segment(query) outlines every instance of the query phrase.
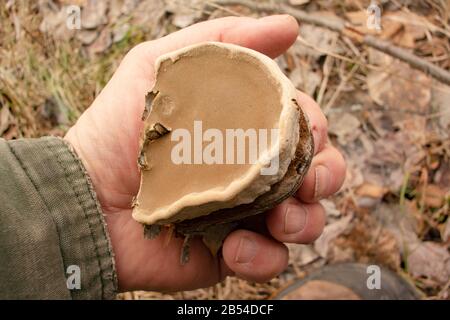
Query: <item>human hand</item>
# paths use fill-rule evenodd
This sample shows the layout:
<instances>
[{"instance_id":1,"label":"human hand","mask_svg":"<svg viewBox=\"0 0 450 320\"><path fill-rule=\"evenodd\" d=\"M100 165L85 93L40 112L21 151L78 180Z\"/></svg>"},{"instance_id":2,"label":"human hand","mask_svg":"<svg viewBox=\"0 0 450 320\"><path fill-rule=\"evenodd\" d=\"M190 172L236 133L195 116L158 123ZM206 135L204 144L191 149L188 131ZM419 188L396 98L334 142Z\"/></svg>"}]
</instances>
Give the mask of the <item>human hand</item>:
<instances>
[{"instance_id":1,"label":"human hand","mask_svg":"<svg viewBox=\"0 0 450 320\"><path fill-rule=\"evenodd\" d=\"M166 233L153 240L144 239L141 225L131 218L131 203L139 188L140 176L137 165L140 133L143 127L142 117L145 95L153 86L155 79L154 61L160 55L192 44L207 41L218 41L232 43L257 50L273 58L284 52L297 39L298 25L294 18L284 15L258 19L229 17L200 23L157 40L142 43L131 50L125 57L111 79L93 103L82 115L64 138L72 145L81 159L91 179L104 213L113 248L120 290L146 289L168 291L192 289L212 285L229 275L235 275L253 281L267 281L285 269L288 262L288 251L283 242L296 243L308 243L314 240L321 234L325 221L324 209L317 201L335 193L342 185L345 174L345 163L340 153L327 142L327 122L318 105L305 94L298 92L298 102L309 118L314 135L315 153L311 167L295 197L290 198L265 214L265 220L268 233L264 235L250 230L236 230L225 239L221 255L214 258L199 239L193 239L190 250L190 261L185 265L180 265L179 257L183 239L173 237L166 243Z\"/></svg>"}]
</instances>

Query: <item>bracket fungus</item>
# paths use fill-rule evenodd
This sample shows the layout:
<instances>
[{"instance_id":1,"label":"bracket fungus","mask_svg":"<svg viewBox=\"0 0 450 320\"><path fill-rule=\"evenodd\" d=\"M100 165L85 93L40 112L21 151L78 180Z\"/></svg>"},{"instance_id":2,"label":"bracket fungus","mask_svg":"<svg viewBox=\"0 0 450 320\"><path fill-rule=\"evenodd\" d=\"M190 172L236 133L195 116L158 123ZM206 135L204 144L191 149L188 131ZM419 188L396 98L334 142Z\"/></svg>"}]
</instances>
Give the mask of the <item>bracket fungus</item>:
<instances>
[{"instance_id":1,"label":"bracket fungus","mask_svg":"<svg viewBox=\"0 0 450 320\"><path fill-rule=\"evenodd\" d=\"M237 227L243 219L267 211L297 191L310 165L314 149L312 136L307 118L296 101L296 90L272 59L258 52L235 45L212 42L206 42L177 50L159 57L156 62L156 79L153 89L147 95L142 119L145 123L138 162L141 172L141 183L139 192L133 203L133 218L143 224L146 236L152 238L158 235L162 227L171 227L177 235L185 236L185 240L181 255L181 264L188 261L189 238L199 235L212 253L216 254L227 234Z\"/></svg>"}]
</instances>

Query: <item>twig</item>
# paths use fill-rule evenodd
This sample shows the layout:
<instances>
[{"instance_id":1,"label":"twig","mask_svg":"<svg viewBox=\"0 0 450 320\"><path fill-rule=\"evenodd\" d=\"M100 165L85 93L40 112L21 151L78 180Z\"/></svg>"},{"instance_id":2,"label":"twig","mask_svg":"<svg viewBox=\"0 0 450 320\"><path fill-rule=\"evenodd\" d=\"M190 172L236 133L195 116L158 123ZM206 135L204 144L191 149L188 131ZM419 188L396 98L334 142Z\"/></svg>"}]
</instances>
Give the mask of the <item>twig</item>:
<instances>
[{"instance_id":1,"label":"twig","mask_svg":"<svg viewBox=\"0 0 450 320\"><path fill-rule=\"evenodd\" d=\"M430 62L419 57L404 49L394 45L390 42L379 39L370 35L362 34L353 28L350 24L343 20L338 18L334 19L327 19L322 16L293 8L285 4L276 4L258 3L247 0L216 0L215 3L222 5L242 5L254 10L264 12L276 12L285 13L291 15L301 22L307 23L326 28L344 35L357 39L366 45L396 58L407 63L412 67L428 74L443 83L450 85L450 72L449 72Z\"/></svg>"},{"instance_id":2,"label":"twig","mask_svg":"<svg viewBox=\"0 0 450 320\"><path fill-rule=\"evenodd\" d=\"M261 12L279 12L288 14L303 22L312 24L324 27L335 31L340 32L345 26L343 22L338 20L327 20L317 15L306 12L301 10L295 9L285 4L281 3L277 4L271 3L259 3L255 1L247 0L216 0L215 3L223 6L232 5L241 5L253 10Z\"/></svg>"},{"instance_id":3,"label":"twig","mask_svg":"<svg viewBox=\"0 0 450 320\"><path fill-rule=\"evenodd\" d=\"M417 21L410 21L412 20L404 21L406 20L398 17L394 18L395 17L389 17L388 19L401 22L410 24L414 26L421 26L425 27L431 31L432 32L439 32L443 34L448 37L450 37L450 32L445 28L441 28L430 22L425 18L416 16ZM401 5L402 4L395 0L391 0L399 7L397 8L401 8L401 11L409 14L411 12L408 8ZM439 21L445 26L446 26L446 22L444 21ZM439 7L435 7L438 11L439 11ZM440 16L435 17L439 20Z\"/></svg>"},{"instance_id":4,"label":"twig","mask_svg":"<svg viewBox=\"0 0 450 320\"><path fill-rule=\"evenodd\" d=\"M328 82L331 70L331 67L333 63L333 57L329 55L327 55L325 59L325 61L323 65L323 77L317 96L317 102L320 106L321 105L327 86L328 86Z\"/></svg>"},{"instance_id":5,"label":"twig","mask_svg":"<svg viewBox=\"0 0 450 320\"><path fill-rule=\"evenodd\" d=\"M434 64L430 63L430 62L420 58L406 50L395 46L390 43L386 41L381 40L367 34L364 38L364 43L376 49L401 60L408 63L412 67L419 70L424 72L432 76L436 79L442 82L450 85L450 73Z\"/></svg>"},{"instance_id":6,"label":"twig","mask_svg":"<svg viewBox=\"0 0 450 320\"><path fill-rule=\"evenodd\" d=\"M299 35L296 40L303 45L323 54L329 56L333 57L337 59L345 61L352 64L356 64L369 67L369 68L378 69L376 66L372 65L359 61L350 58L331 51L318 47L302 38Z\"/></svg>"},{"instance_id":7,"label":"twig","mask_svg":"<svg viewBox=\"0 0 450 320\"><path fill-rule=\"evenodd\" d=\"M321 105L328 83L330 74L332 67L333 61L332 56L328 55L327 54L325 61L323 65L323 74L324 74L323 78L317 97L317 101L319 105ZM337 39L334 39L332 46L333 50L336 45Z\"/></svg>"},{"instance_id":8,"label":"twig","mask_svg":"<svg viewBox=\"0 0 450 320\"><path fill-rule=\"evenodd\" d=\"M216 3L212 1L207 1L207 4L214 8L223 10L223 11L231 14L237 16L241 16L243 15L235 11L225 7L222 5Z\"/></svg>"},{"instance_id":9,"label":"twig","mask_svg":"<svg viewBox=\"0 0 450 320\"><path fill-rule=\"evenodd\" d=\"M414 79L408 78L398 72L389 71L385 68L367 63L363 61L358 61L336 53L316 46L308 42L304 39L300 37L297 37L297 41L303 45L314 50L324 54L325 55L333 57L339 60L345 61L349 63L359 65L360 67L364 67L375 71L382 72L390 76L396 77L403 80L407 80L412 83L419 84L420 82ZM449 93L450 91L444 87L437 84L431 84L431 87L437 90L442 92Z\"/></svg>"}]
</instances>

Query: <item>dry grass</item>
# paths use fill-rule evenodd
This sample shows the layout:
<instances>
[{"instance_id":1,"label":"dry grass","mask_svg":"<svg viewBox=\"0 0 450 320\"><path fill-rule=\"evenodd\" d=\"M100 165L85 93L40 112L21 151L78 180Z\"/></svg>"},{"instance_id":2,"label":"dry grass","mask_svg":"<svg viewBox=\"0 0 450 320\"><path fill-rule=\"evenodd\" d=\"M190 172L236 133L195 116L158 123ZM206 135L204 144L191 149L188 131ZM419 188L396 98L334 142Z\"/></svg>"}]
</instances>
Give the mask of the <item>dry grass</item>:
<instances>
[{"instance_id":1,"label":"dry grass","mask_svg":"<svg viewBox=\"0 0 450 320\"><path fill-rule=\"evenodd\" d=\"M11 132L5 134L7 138L34 137L50 134L62 135L73 124L83 111L87 108L109 79L127 51L136 44L144 40L142 31L138 29L131 29L124 39L114 45L102 55L90 56L77 39L63 40L56 40L49 35L41 32L39 26L44 18L37 5L23 1L14 6L14 10L9 10L4 6L0 6L0 54L1 58L0 69L0 106L8 108L12 116L11 122L15 124Z\"/></svg>"}]
</instances>

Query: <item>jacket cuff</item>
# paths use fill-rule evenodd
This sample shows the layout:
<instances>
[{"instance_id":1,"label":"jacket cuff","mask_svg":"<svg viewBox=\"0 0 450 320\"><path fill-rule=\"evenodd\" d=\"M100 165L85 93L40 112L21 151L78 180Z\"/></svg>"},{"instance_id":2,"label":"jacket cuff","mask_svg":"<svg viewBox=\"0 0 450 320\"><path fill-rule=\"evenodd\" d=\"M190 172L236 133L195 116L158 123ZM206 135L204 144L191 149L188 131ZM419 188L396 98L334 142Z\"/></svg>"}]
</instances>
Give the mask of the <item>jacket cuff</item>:
<instances>
[{"instance_id":1,"label":"jacket cuff","mask_svg":"<svg viewBox=\"0 0 450 320\"><path fill-rule=\"evenodd\" d=\"M114 299L117 291L117 280L114 263L114 257L103 214L88 175L81 161L67 142L60 138L52 137L47 137L36 139L24 139L9 141L9 146L44 202L55 224L60 242L60 247L64 270L68 270L69 266L76 266L80 268L81 289L71 289L70 294L73 299Z\"/></svg>"}]
</instances>

